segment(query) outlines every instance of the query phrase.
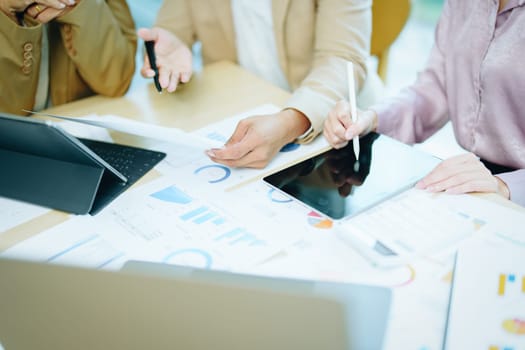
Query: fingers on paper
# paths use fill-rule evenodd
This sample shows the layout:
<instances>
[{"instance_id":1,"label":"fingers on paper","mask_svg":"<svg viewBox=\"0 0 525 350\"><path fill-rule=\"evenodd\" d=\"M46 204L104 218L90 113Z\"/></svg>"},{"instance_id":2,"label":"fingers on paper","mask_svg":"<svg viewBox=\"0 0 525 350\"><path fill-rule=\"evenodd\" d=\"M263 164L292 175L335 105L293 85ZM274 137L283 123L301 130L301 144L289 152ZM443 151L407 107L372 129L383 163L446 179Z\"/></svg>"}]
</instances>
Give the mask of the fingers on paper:
<instances>
[{"instance_id":1,"label":"fingers on paper","mask_svg":"<svg viewBox=\"0 0 525 350\"><path fill-rule=\"evenodd\" d=\"M269 147L265 147L261 139L253 129L250 121L245 119L239 122L234 132L223 148L210 150L207 154L214 161L230 167L243 167L262 168L267 165L271 157L268 153Z\"/></svg>"},{"instance_id":2,"label":"fingers on paper","mask_svg":"<svg viewBox=\"0 0 525 350\"><path fill-rule=\"evenodd\" d=\"M215 159L223 161L234 161L239 160L245 156L256 147L256 143L250 128L250 124L243 120L238 123L238 125L230 138L221 149L214 149L212 155Z\"/></svg>"}]
</instances>

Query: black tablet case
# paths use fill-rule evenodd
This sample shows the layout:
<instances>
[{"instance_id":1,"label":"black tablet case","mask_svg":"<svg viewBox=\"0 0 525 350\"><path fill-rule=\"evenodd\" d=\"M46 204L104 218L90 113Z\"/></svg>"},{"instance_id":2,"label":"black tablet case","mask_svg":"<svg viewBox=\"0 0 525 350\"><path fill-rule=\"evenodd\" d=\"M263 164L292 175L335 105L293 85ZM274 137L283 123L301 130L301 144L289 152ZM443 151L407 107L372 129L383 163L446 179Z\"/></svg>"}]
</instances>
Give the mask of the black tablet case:
<instances>
[{"instance_id":1,"label":"black tablet case","mask_svg":"<svg viewBox=\"0 0 525 350\"><path fill-rule=\"evenodd\" d=\"M90 150L74 137L68 134L53 123L26 117L16 117L3 114L0 118L0 195L6 197L77 214L95 213L122 192L121 186L129 186L124 177ZM101 193L102 186L105 193Z\"/></svg>"}]
</instances>

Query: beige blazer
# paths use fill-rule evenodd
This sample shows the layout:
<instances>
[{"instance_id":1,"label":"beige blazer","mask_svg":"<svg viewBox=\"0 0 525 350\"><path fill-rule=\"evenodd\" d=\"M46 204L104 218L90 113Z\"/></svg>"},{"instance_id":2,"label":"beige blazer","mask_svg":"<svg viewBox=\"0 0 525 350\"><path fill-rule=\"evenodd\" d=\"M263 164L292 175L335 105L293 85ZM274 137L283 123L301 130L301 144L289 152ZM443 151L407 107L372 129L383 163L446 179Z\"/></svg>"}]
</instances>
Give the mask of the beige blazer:
<instances>
[{"instance_id":1,"label":"beige blazer","mask_svg":"<svg viewBox=\"0 0 525 350\"><path fill-rule=\"evenodd\" d=\"M125 0L81 0L72 11L49 24L49 92L52 104L57 105L94 94L113 96L123 95L129 86L135 69L136 35L131 14ZM22 109L33 109L39 76L41 42L43 26L33 21L26 16L25 21L26 26L22 27L0 12L0 46L2 50L0 58L0 73L2 77L0 85L0 111L23 115Z\"/></svg>"},{"instance_id":2,"label":"beige blazer","mask_svg":"<svg viewBox=\"0 0 525 350\"><path fill-rule=\"evenodd\" d=\"M322 131L323 121L336 102L347 97L346 61L351 61L355 63L359 89L363 84L366 74L366 60L369 55L371 31L371 0L273 0L273 19L275 36L280 65L293 91L292 97L284 107L297 109L305 114L311 121L314 131L308 141ZM230 0L165 0L158 16L156 25L171 31L189 46L198 41L202 41L202 51L204 63L226 60L237 62L237 58L234 29Z\"/></svg>"}]
</instances>

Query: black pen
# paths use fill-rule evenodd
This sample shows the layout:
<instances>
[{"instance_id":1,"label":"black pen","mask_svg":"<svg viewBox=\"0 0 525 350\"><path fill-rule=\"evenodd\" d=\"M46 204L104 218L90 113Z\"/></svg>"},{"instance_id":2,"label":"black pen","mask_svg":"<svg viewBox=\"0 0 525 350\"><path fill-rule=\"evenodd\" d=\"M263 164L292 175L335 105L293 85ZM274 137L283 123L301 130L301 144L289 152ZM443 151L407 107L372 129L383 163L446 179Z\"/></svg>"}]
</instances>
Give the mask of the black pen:
<instances>
[{"instance_id":1,"label":"black pen","mask_svg":"<svg viewBox=\"0 0 525 350\"><path fill-rule=\"evenodd\" d=\"M145 41L145 46L149 61L151 69L153 70L155 74L153 78L154 78L154 83L157 90L160 94L162 92L162 88L160 85L158 68L156 64L156 59L154 51L154 46L155 42L153 41Z\"/></svg>"}]
</instances>

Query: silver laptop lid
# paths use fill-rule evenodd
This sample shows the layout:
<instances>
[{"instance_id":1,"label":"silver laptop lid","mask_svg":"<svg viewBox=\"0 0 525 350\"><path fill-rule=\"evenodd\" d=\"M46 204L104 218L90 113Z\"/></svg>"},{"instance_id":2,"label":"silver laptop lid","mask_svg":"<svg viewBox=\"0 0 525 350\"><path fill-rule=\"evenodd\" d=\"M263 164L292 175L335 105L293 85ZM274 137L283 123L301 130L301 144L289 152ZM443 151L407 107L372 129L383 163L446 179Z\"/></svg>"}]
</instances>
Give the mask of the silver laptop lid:
<instances>
[{"instance_id":1,"label":"silver laptop lid","mask_svg":"<svg viewBox=\"0 0 525 350\"><path fill-rule=\"evenodd\" d=\"M191 269L149 264L148 269L154 268L158 271L169 267L169 274L140 271L128 267L127 271L110 272L0 259L0 341L7 349L192 349L380 349L388 316L391 292L383 288L270 279L252 276L243 276L209 272L192 277Z\"/></svg>"}]
</instances>

